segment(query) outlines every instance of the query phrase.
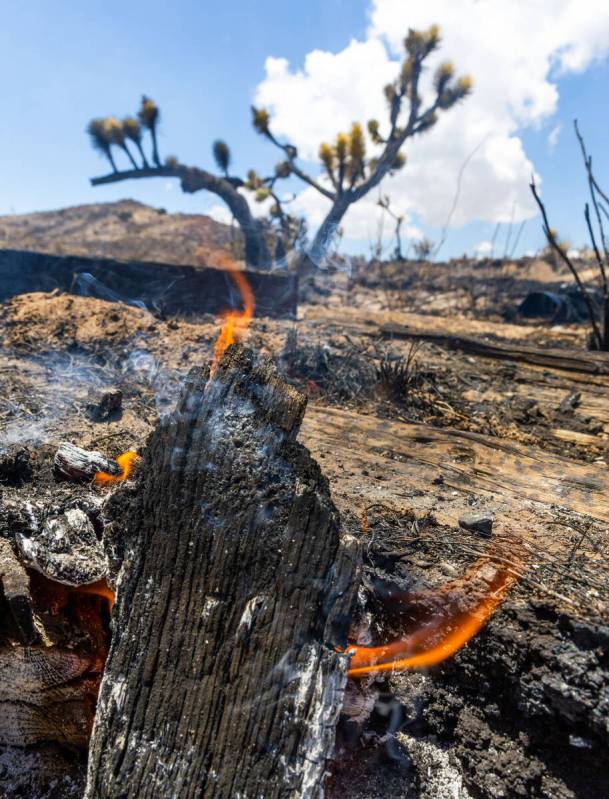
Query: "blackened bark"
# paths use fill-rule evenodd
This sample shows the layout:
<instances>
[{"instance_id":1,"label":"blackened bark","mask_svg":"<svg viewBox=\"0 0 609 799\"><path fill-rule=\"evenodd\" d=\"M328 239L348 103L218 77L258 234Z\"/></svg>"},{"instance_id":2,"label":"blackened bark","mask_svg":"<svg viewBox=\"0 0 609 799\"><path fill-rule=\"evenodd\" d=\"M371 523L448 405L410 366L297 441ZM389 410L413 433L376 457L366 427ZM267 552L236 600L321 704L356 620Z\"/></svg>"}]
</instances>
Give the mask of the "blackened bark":
<instances>
[{"instance_id":1,"label":"blackened bark","mask_svg":"<svg viewBox=\"0 0 609 799\"><path fill-rule=\"evenodd\" d=\"M305 409L305 398L281 381L272 364L234 345L228 350L209 384L199 370L191 371L175 414L160 424L149 440L142 467L143 480L125 524L132 543L119 578L111 651L104 675L90 751L87 798L105 799L112 797L215 797L312 797L321 795L345 682L346 660L334 647L341 645L353 584L353 560L339 539L339 524L326 481L306 449L295 441Z\"/></svg>"}]
</instances>

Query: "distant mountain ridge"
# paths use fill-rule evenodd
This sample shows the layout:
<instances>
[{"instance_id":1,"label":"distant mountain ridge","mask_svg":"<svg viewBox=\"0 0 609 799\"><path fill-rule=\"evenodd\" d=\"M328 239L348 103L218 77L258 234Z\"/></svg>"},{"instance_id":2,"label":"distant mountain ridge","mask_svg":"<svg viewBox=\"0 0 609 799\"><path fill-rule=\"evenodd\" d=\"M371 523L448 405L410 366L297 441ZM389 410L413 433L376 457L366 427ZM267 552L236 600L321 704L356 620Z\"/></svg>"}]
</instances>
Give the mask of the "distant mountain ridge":
<instances>
[{"instance_id":1,"label":"distant mountain ridge","mask_svg":"<svg viewBox=\"0 0 609 799\"><path fill-rule=\"evenodd\" d=\"M171 214L136 201L128 199L116 202L81 205L52 211L0 217L0 248L31 250L59 255L77 255L112 258L119 260L144 260L189 265L200 265L214 259L214 252L225 251L233 236L230 227L201 214Z\"/></svg>"}]
</instances>

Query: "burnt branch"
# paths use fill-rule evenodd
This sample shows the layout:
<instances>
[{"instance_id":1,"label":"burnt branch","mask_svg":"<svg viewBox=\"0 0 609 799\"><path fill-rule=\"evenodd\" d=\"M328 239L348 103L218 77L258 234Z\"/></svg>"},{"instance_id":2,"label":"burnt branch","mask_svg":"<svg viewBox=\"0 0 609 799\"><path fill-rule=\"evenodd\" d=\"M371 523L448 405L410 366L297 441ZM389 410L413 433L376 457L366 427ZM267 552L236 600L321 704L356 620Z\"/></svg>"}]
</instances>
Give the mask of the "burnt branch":
<instances>
[{"instance_id":1,"label":"burnt branch","mask_svg":"<svg viewBox=\"0 0 609 799\"><path fill-rule=\"evenodd\" d=\"M545 207L537 192L534 176L531 179L530 188L541 213L543 221L543 229L549 245L559 256L569 269L573 276L577 284L586 305L593 336L598 349L602 349L602 338L600 330L596 320L596 316L592 300L585 286L582 281L576 268L565 250L558 242L554 233L550 227Z\"/></svg>"},{"instance_id":2,"label":"burnt branch","mask_svg":"<svg viewBox=\"0 0 609 799\"><path fill-rule=\"evenodd\" d=\"M605 265L609 257L609 253L606 240L605 233L598 201L596 194L598 185L595 180L592 169L592 158L588 155L583 137L579 130L577 120L574 120L574 128L579 142L582 155L587 174L590 194L592 203L594 208L603 248L604 258L601 258L598 248L596 244L589 217L589 210L587 204L585 209L586 220L593 244L602 281L603 293L606 295L608 291L608 285Z\"/></svg>"}]
</instances>

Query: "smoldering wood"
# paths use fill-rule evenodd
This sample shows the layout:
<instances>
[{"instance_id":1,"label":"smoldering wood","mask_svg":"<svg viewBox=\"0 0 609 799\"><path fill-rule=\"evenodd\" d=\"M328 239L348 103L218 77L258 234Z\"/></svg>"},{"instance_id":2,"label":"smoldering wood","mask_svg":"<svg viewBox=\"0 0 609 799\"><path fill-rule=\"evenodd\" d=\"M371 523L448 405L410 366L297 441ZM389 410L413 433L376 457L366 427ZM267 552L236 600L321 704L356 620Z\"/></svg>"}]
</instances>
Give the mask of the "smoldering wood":
<instances>
[{"instance_id":1,"label":"smoldering wood","mask_svg":"<svg viewBox=\"0 0 609 799\"><path fill-rule=\"evenodd\" d=\"M24 563L51 579L62 584L76 586L95 582L105 577L108 572L108 564L102 543L98 539L91 520L82 508L74 507L46 517L40 530L16 533L15 539Z\"/></svg>"},{"instance_id":2,"label":"smoldering wood","mask_svg":"<svg viewBox=\"0 0 609 799\"><path fill-rule=\"evenodd\" d=\"M17 444L12 444L5 447L0 454L0 484L12 486L19 486L28 481L32 475L32 469L30 461L30 452L28 448Z\"/></svg>"},{"instance_id":3,"label":"smoldering wood","mask_svg":"<svg viewBox=\"0 0 609 799\"><path fill-rule=\"evenodd\" d=\"M54 459L54 467L57 473L69 480L83 480L92 479L97 472L104 472L114 475L119 475L121 470L117 463L98 452L85 450L67 442L62 442L59 447Z\"/></svg>"},{"instance_id":4,"label":"smoldering wood","mask_svg":"<svg viewBox=\"0 0 609 799\"><path fill-rule=\"evenodd\" d=\"M33 570L14 540L0 539L0 795L8 797L28 796L64 799L81 797L84 789L84 764L93 718L93 708L101 677L100 673L107 651L107 610L102 599L80 589L50 580ZM4 533L7 521L33 537L42 534L33 515L28 526L19 516L18 507L11 507L0 519ZM87 562L71 574L76 580L91 568ZM48 542L43 537L36 543L40 552ZM73 537L66 544L66 548L76 546ZM84 560L85 552L82 543L78 553ZM15 540L22 533L13 531Z\"/></svg>"},{"instance_id":5,"label":"smoldering wood","mask_svg":"<svg viewBox=\"0 0 609 799\"><path fill-rule=\"evenodd\" d=\"M110 259L88 258L81 256L60 256L19 250L3 249L0 253L0 302L25 292L61 290L68 293L124 302L167 315L216 314L230 307L240 307L238 294L228 274L221 270L143 261L123 262ZM243 272L253 292L257 315L275 318L295 318L297 309L298 279L297 274L284 272L259 272L248 270Z\"/></svg>"},{"instance_id":6,"label":"smoldering wood","mask_svg":"<svg viewBox=\"0 0 609 799\"><path fill-rule=\"evenodd\" d=\"M346 679L346 658L335 650L346 643L344 636L354 585L354 550L339 538L339 518L330 498L328 484L306 449L295 440L305 409L305 398L280 380L271 362L233 345L226 353L210 383L199 370L191 371L174 415L160 423L148 442L144 456L141 484L126 515L127 555L118 583L111 650L104 674L90 749L87 797L233 797L237 796L306 797L321 796Z\"/></svg>"},{"instance_id":7,"label":"smoldering wood","mask_svg":"<svg viewBox=\"0 0 609 799\"><path fill-rule=\"evenodd\" d=\"M40 624L34 611L30 590L29 579L27 573L17 557L8 539L0 538L0 579L3 594L8 604L14 620L21 635L22 641L26 646L42 642Z\"/></svg>"}]
</instances>

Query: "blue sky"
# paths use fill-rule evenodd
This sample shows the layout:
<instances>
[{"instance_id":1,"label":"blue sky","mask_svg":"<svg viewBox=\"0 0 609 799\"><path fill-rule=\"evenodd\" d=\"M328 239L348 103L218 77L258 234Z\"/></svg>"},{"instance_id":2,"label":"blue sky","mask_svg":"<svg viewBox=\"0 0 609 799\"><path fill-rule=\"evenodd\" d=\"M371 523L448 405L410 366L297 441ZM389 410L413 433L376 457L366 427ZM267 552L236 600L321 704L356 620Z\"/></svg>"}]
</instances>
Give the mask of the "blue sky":
<instances>
[{"instance_id":1,"label":"blue sky","mask_svg":"<svg viewBox=\"0 0 609 799\"><path fill-rule=\"evenodd\" d=\"M163 114L160 143L162 155L175 154L185 163L211 167L210 144L221 136L231 145L237 174L253 166L263 172L278 160L273 148L251 130L249 107L259 84L265 80L265 59L270 56L287 58L291 70L301 70L308 52L318 49L337 54L354 39L364 40L370 21L370 3L359 0L311 0L307 4L272 0L228 0L223 3L176 1L170 5L159 2L48 2L5 3L0 36L0 69L4 77L0 137L0 213L19 213L129 197L173 211L200 212L217 203L216 197L182 194L177 184L161 180L132 182L92 189L87 178L107 171L104 163L89 146L84 130L90 117L109 114L124 115L135 111L142 91L157 99ZM543 179L544 194L554 226L576 246L586 240L582 213L586 187L572 126L573 116L578 116L602 184L609 170L609 63L597 58L584 72L552 76L560 95L556 112L517 132L529 160ZM470 221L458 229L451 230L442 254L448 256L469 252L481 241L490 239L496 223L489 221ZM536 249L542 242L538 219L527 220L518 250ZM438 229L417 217L416 209L411 212L411 224L437 240ZM347 242L352 251L368 249L366 233ZM557 125L562 127L554 147L548 143L548 135ZM499 232L496 251L501 253L508 226Z\"/></svg>"}]
</instances>

